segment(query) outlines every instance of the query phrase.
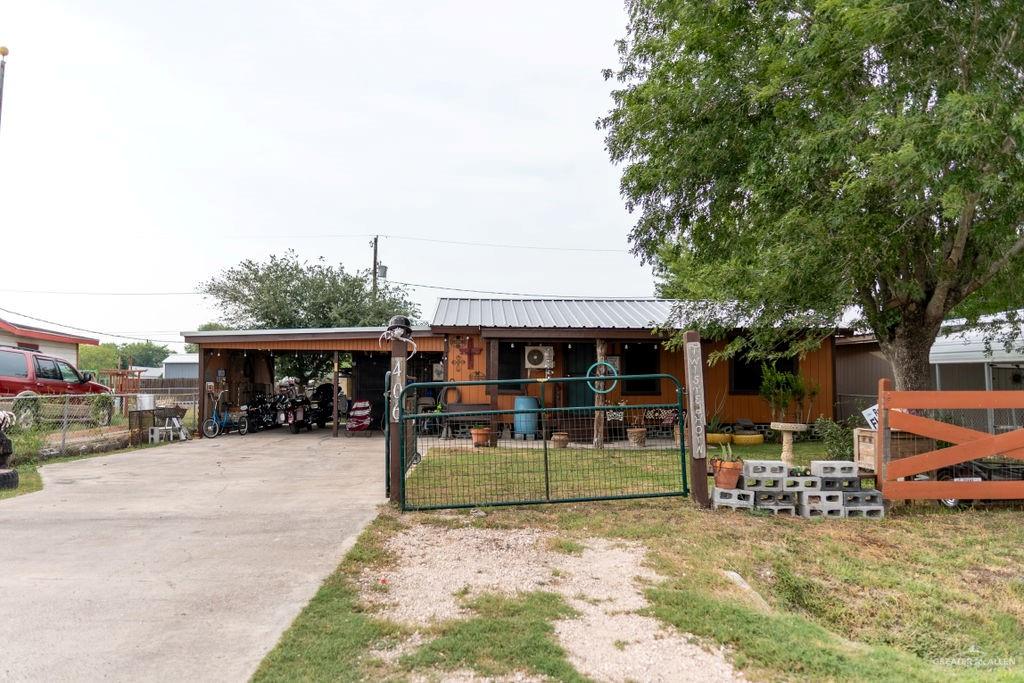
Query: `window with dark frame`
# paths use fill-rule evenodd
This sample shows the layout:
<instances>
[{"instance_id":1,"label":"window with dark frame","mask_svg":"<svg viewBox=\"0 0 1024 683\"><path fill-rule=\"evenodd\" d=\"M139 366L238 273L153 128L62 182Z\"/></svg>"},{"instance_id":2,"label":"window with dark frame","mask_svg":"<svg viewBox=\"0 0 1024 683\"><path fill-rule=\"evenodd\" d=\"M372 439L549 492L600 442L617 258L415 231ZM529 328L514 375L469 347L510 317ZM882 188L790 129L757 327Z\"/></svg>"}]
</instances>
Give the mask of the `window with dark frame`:
<instances>
[{"instance_id":1,"label":"window with dark frame","mask_svg":"<svg viewBox=\"0 0 1024 683\"><path fill-rule=\"evenodd\" d=\"M740 356L729 359L729 390L730 394L754 395L759 393L763 374L762 369L766 361L761 359L753 360L749 359L744 356ZM796 358L775 359L772 363L775 368L781 371L796 374L798 370L798 363Z\"/></svg>"},{"instance_id":2,"label":"window with dark frame","mask_svg":"<svg viewBox=\"0 0 1024 683\"><path fill-rule=\"evenodd\" d=\"M631 343L623 345L621 355L622 374L629 375L655 374L660 373L660 349L657 344L645 343ZM659 381L658 378L622 381L622 395L654 395L659 394Z\"/></svg>"},{"instance_id":3,"label":"window with dark frame","mask_svg":"<svg viewBox=\"0 0 1024 683\"><path fill-rule=\"evenodd\" d=\"M511 342L498 342L498 379L504 380L525 379L525 369L523 353L524 349L522 345ZM524 385L503 385L499 386L499 392L522 392Z\"/></svg>"},{"instance_id":4,"label":"window with dark frame","mask_svg":"<svg viewBox=\"0 0 1024 683\"><path fill-rule=\"evenodd\" d=\"M5 377L28 378L28 367L24 354L5 351L0 351L0 376Z\"/></svg>"},{"instance_id":5,"label":"window with dark frame","mask_svg":"<svg viewBox=\"0 0 1024 683\"><path fill-rule=\"evenodd\" d=\"M55 380L60 381L62 378L55 362L51 359L41 358L35 358L36 374L37 379Z\"/></svg>"}]
</instances>

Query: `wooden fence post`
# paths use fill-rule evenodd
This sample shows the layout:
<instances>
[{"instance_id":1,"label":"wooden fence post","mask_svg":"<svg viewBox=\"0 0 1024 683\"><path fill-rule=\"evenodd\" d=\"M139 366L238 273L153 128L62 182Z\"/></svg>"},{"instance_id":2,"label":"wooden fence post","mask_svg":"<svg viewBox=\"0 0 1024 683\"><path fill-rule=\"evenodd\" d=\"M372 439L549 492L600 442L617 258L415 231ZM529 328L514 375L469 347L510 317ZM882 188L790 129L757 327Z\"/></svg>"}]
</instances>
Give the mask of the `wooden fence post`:
<instances>
[{"instance_id":1,"label":"wooden fence post","mask_svg":"<svg viewBox=\"0 0 1024 683\"><path fill-rule=\"evenodd\" d=\"M707 478L706 412L704 399L703 376L703 359L700 336L696 331L686 331L685 336L685 374L687 390L686 433L689 448L693 498L698 506L704 508L710 507Z\"/></svg>"},{"instance_id":2,"label":"wooden fence post","mask_svg":"<svg viewBox=\"0 0 1024 683\"><path fill-rule=\"evenodd\" d=\"M889 425L886 395L891 388L891 381L886 378L881 378L878 383L877 420L875 442L875 458L876 488L884 493L883 487L885 478L886 456L889 446Z\"/></svg>"}]
</instances>

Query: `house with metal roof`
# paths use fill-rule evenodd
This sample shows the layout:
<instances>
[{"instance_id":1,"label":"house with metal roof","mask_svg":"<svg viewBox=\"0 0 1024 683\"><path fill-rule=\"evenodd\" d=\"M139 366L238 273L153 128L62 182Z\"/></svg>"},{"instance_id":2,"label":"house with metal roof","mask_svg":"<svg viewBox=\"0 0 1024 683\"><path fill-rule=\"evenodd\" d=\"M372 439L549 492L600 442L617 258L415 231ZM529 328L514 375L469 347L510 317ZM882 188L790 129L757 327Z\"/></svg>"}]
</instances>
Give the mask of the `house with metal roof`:
<instances>
[{"instance_id":1,"label":"house with metal roof","mask_svg":"<svg viewBox=\"0 0 1024 683\"><path fill-rule=\"evenodd\" d=\"M412 335L417 351L408 369L411 376L420 381L510 380L556 376L583 376L598 359L611 363L623 375L667 373L684 380L683 352L666 343L677 329L674 301L654 298L544 299L441 298L429 323L413 326ZM230 399L244 404L247 392L272 390L274 354L294 353L346 354L351 360L353 398L370 400L378 411L383 410L383 378L389 367L387 345L381 343L382 327L184 332L185 340L199 346L199 374L203 382L222 382L239 390ZM770 410L758 394L761 381L761 362L734 358L705 368L705 394L709 413L727 423L745 419L764 424L771 420ZM835 398L834 345L830 336L817 349L792 362L791 368L819 390L811 416L832 416ZM461 387L460 396L447 398L466 404L487 404L499 409L511 409L517 396L537 389L537 385ZM643 403L674 401L673 388L664 382L641 380L619 383L605 401ZM562 384L548 400L565 407L593 405L594 396L584 383ZM704 343L705 355L724 348L725 340Z\"/></svg>"},{"instance_id":2,"label":"house with metal roof","mask_svg":"<svg viewBox=\"0 0 1024 683\"><path fill-rule=\"evenodd\" d=\"M97 339L11 322L0 319L0 345L10 346L39 352L64 359L77 366L78 362L78 351L80 345L99 345Z\"/></svg>"}]
</instances>

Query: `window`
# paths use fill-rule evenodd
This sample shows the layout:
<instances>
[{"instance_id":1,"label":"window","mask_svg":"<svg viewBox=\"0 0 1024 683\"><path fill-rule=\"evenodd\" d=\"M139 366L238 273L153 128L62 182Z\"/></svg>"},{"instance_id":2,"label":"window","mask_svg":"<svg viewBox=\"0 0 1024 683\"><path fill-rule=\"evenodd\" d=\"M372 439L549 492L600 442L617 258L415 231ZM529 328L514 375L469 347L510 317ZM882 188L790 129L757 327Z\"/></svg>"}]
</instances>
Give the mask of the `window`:
<instances>
[{"instance_id":1,"label":"window","mask_svg":"<svg viewBox=\"0 0 1024 683\"><path fill-rule=\"evenodd\" d=\"M508 342L498 342L498 379L504 380L524 378L523 346ZM513 391L518 392L523 390L523 385L505 385L500 387L500 391L507 392Z\"/></svg>"},{"instance_id":2,"label":"window","mask_svg":"<svg viewBox=\"0 0 1024 683\"><path fill-rule=\"evenodd\" d=\"M82 380L76 370L68 363L61 361L57 361L58 366L63 380L68 382L77 383Z\"/></svg>"},{"instance_id":3,"label":"window","mask_svg":"<svg viewBox=\"0 0 1024 683\"><path fill-rule=\"evenodd\" d=\"M38 344L23 342L18 342L17 346L21 349L33 351L39 352L40 348Z\"/></svg>"},{"instance_id":4,"label":"window","mask_svg":"<svg viewBox=\"0 0 1024 683\"><path fill-rule=\"evenodd\" d=\"M28 367L23 354L7 351L0 351L0 376L7 377L28 378Z\"/></svg>"},{"instance_id":5,"label":"window","mask_svg":"<svg viewBox=\"0 0 1024 683\"><path fill-rule=\"evenodd\" d=\"M660 372L660 350L658 344L646 343L632 343L623 345L621 356L622 374L627 375L656 374ZM623 381L622 393L628 395L659 395L659 379L650 379Z\"/></svg>"},{"instance_id":6,"label":"window","mask_svg":"<svg viewBox=\"0 0 1024 683\"><path fill-rule=\"evenodd\" d=\"M766 360L751 360L742 356L729 359L730 394L755 394L759 392L762 380L762 367ZM796 358L787 358L774 360L774 367L783 372L795 373L799 372Z\"/></svg>"},{"instance_id":7,"label":"window","mask_svg":"<svg viewBox=\"0 0 1024 683\"><path fill-rule=\"evenodd\" d=\"M36 378L42 380L55 380L60 381L62 378L56 364L52 359L40 358L35 358L36 370Z\"/></svg>"}]
</instances>

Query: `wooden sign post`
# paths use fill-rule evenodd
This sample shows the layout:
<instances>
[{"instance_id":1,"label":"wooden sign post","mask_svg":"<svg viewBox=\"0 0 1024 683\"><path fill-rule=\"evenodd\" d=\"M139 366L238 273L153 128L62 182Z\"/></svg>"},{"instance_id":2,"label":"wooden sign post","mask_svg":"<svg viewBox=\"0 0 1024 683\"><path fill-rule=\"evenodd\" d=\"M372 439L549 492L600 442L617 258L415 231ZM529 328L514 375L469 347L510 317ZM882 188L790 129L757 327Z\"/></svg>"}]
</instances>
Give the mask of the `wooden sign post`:
<instances>
[{"instance_id":1,"label":"wooden sign post","mask_svg":"<svg viewBox=\"0 0 1024 683\"><path fill-rule=\"evenodd\" d=\"M706 508L710 506L707 479L707 455L706 428L707 420L704 395L703 370L704 364L700 336L696 331L686 331L685 336L685 350L687 394L686 431L688 445L693 497L699 507Z\"/></svg>"},{"instance_id":2,"label":"wooden sign post","mask_svg":"<svg viewBox=\"0 0 1024 683\"><path fill-rule=\"evenodd\" d=\"M406 383L408 349L405 341L394 339L391 346L391 383L389 401L390 414L388 415L389 427L390 463L389 462L390 495L392 502L401 502L401 485L404 474L401 461L402 426L399 422L401 407L400 399Z\"/></svg>"}]
</instances>

